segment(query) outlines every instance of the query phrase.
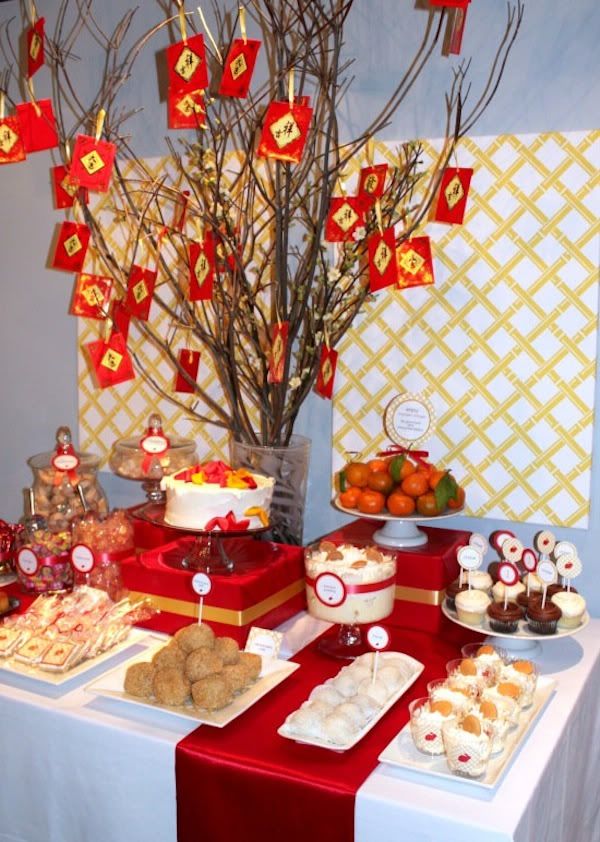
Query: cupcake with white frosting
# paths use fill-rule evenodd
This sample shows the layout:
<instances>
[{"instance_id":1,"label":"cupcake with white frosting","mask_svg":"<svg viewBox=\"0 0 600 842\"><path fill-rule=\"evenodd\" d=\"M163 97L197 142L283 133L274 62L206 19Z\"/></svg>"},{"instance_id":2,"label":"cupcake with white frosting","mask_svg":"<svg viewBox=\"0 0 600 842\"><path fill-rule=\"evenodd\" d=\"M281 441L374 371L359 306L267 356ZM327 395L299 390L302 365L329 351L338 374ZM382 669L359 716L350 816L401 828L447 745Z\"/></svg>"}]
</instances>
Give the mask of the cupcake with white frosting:
<instances>
[{"instance_id":1,"label":"cupcake with white frosting","mask_svg":"<svg viewBox=\"0 0 600 842\"><path fill-rule=\"evenodd\" d=\"M575 628L581 625L586 608L586 601L580 594L573 591L560 591L551 596L551 601L561 610L562 614L558 621L558 628Z\"/></svg>"},{"instance_id":2,"label":"cupcake with white frosting","mask_svg":"<svg viewBox=\"0 0 600 842\"><path fill-rule=\"evenodd\" d=\"M457 616L460 622L470 625L476 626L481 625L485 616L487 608L491 601L489 596L481 590L470 589L456 594L455 600Z\"/></svg>"}]
</instances>

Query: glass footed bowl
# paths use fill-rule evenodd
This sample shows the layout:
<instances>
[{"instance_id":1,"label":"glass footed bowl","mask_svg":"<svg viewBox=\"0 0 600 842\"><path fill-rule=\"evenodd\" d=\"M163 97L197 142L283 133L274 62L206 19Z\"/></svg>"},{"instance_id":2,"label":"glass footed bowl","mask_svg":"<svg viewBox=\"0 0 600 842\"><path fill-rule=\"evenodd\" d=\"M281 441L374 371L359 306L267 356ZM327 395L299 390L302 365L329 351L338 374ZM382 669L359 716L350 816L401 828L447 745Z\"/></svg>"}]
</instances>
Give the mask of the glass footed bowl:
<instances>
[{"instance_id":1,"label":"glass footed bowl","mask_svg":"<svg viewBox=\"0 0 600 842\"><path fill-rule=\"evenodd\" d=\"M164 493L160 489L160 481L163 476L170 475L186 468L196 463L198 459L195 442L191 440L174 437L170 439L169 449L161 454L147 454L141 447L139 438L119 439L114 444L109 459L109 465L115 474L126 479L142 482L149 501L154 502L163 502L165 498Z\"/></svg>"}]
</instances>

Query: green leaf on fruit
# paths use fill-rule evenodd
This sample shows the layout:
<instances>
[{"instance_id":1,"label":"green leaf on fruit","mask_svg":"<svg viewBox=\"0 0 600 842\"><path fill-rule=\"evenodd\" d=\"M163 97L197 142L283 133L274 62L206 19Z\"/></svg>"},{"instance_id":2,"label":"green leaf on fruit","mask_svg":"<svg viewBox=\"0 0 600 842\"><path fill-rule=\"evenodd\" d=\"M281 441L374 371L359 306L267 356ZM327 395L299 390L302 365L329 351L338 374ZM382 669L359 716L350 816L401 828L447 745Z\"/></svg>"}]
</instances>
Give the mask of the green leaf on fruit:
<instances>
[{"instance_id":1,"label":"green leaf on fruit","mask_svg":"<svg viewBox=\"0 0 600 842\"><path fill-rule=\"evenodd\" d=\"M339 488L341 493L345 492L347 488L347 484L345 472L343 470L339 472Z\"/></svg>"},{"instance_id":2,"label":"green leaf on fruit","mask_svg":"<svg viewBox=\"0 0 600 842\"><path fill-rule=\"evenodd\" d=\"M393 457L390 463L389 472L394 482L399 483L401 480L401 471L405 461L406 461L406 454L401 454Z\"/></svg>"},{"instance_id":3,"label":"green leaf on fruit","mask_svg":"<svg viewBox=\"0 0 600 842\"><path fill-rule=\"evenodd\" d=\"M449 500L456 500L458 496L458 485L456 481L449 470L438 483L434 491L436 506L439 512L443 512L447 509Z\"/></svg>"}]
</instances>

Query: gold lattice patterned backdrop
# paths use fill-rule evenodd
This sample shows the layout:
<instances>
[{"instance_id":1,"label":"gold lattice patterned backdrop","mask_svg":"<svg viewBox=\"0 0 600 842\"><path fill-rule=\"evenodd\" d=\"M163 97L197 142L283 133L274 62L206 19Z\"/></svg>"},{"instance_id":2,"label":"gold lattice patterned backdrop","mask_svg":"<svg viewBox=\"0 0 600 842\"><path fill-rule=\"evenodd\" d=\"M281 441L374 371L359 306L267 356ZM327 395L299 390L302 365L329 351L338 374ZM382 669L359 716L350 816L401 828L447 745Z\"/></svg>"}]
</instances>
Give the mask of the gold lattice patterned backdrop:
<instances>
[{"instance_id":1,"label":"gold lattice patterned backdrop","mask_svg":"<svg viewBox=\"0 0 600 842\"><path fill-rule=\"evenodd\" d=\"M458 165L475 168L464 226L426 225L433 242L436 286L402 291L385 289L369 303L360 321L340 344L334 408L334 467L339 468L347 451L373 452L386 442L380 416L393 395L403 391L423 391L432 399L438 420L436 435L427 443L432 459L452 468L466 487L469 512L473 515L584 528L588 523L594 399L600 241L600 132L475 138L460 143ZM391 155L381 146L380 157Z\"/></svg>"}]
</instances>

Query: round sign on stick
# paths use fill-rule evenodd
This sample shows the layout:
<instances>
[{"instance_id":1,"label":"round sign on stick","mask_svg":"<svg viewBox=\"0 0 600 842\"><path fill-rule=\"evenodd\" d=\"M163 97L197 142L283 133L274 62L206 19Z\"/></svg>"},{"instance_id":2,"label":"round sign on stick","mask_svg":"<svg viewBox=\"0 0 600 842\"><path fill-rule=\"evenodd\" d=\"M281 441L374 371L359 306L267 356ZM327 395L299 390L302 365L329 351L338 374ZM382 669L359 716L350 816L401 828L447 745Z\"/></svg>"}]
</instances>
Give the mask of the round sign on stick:
<instances>
[{"instance_id":1,"label":"round sign on stick","mask_svg":"<svg viewBox=\"0 0 600 842\"><path fill-rule=\"evenodd\" d=\"M512 562L504 561L506 562L501 562L498 568L498 578L503 584L509 587L515 585L519 580L519 573L517 568Z\"/></svg>"},{"instance_id":2,"label":"round sign on stick","mask_svg":"<svg viewBox=\"0 0 600 842\"><path fill-rule=\"evenodd\" d=\"M457 552L457 558L459 565L466 571L478 569L481 565L483 560L481 551L473 546L462 546Z\"/></svg>"},{"instance_id":3,"label":"round sign on stick","mask_svg":"<svg viewBox=\"0 0 600 842\"><path fill-rule=\"evenodd\" d=\"M538 562L538 558L536 554L533 550L529 548L525 548L521 557L521 561L525 568L529 572L535 572Z\"/></svg>"},{"instance_id":4,"label":"round sign on stick","mask_svg":"<svg viewBox=\"0 0 600 842\"><path fill-rule=\"evenodd\" d=\"M469 545L476 548L483 557L487 551L489 547L488 541L482 534L478 533L472 533L469 540Z\"/></svg>"},{"instance_id":5,"label":"round sign on stick","mask_svg":"<svg viewBox=\"0 0 600 842\"><path fill-rule=\"evenodd\" d=\"M404 393L395 397L386 408L384 415L384 427L391 441L399 445L410 446L424 443L433 433L435 425L435 415L431 402L421 394Z\"/></svg>"},{"instance_id":6,"label":"round sign on stick","mask_svg":"<svg viewBox=\"0 0 600 842\"><path fill-rule=\"evenodd\" d=\"M541 560L537 566L536 573L538 577L546 587L557 582L557 570L555 565L552 561L546 560Z\"/></svg>"},{"instance_id":7,"label":"round sign on stick","mask_svg":"<svg viewBox=\"0 0 600 842\"><path fill-rule=\"evenodd\" d=\"M314 589L317 597L321 603L332 607L336 607L342 605L346 598L346 589L344 583L340 577L332 573L322 573L316 578Z\"/></svg>"},{"instance_id":8,"label":"round sign on stick","mask_svg":"<svg viewBox=\"0 0 600 842\"><path fill-rule=\"evenodd\" d=\"M95 557L93 552L90 547L82 543L74 545L71 550L71 561L72 565L76 571L83 574L87 574L91 572L95 565Z\"/></svg>"},{"instance_id":9,"label":"round sign on stick","mask_svg":"<svg viewBox=\"0 0 600 842\"><path fill-rule=\"evenodd\" d=\"M206 573L198 572L192 577L192 587L196 594L202 597L207 595L211 592L212 584L210 577Z\"/></svg>"},{"instance_id":10,"label":"round sign on stick","mask_svg":"<svg viewBox=\"0 0 600 842\"><path fill-rule=\"evenodd\" d=\"M537 533L534 538L534 544L539 553L547 556L553 551L556 543L555 535L548 530L544 530Z\"/></svg>"},{"instance_id":11,"label":"round sign on stick","mask_svg":"<svg viewBox=\"0 0 600 842\"><path fill-rule=\"evenodd\" d=\"M577 551L575 546L571 542L565 541L560 541L555 545L554 550L554 558L557 559L562 555L566 554L573 555L577 556Z\"/></svg>"},{"instance_id":12,"label":"round sign on stick","mask_svg":"<svg viewBox=\"0 0 600 842\"><path fill-rule=\"evenodd\" d=\"M569 580L579 575L582 571L582 564L577 555L565 553L560 555L556 562L556 567L559 574L565 579Z\"/></svg>"},{"instance_id":13,"label":"round sign on stick","mask_svg":"<svg viewBox=\"0 0 600 842\"><path fill-rule=\"evenodd\" d=\"M513 537L504 540L501 545L500 550L501 554L507 561L515 563L521 560L524 549L523 544L517 539Z\"/></svg>"},{"instance_id":14,"label":"round sign on stick","mask_svg":"<svg viewBox=\"0 0 600 842\"><path fill-rule=\"evenodd\" d=\"M367 641L370 647L375 650L384 650L390 645L390 637L388 631L382 626L376 625L370 627L367 633Z\"/></svg>"},{"instance_id":15,"label":"round sign on stick","mask_svg":"<svg viewBox=\"0 0 600 842\"><path fill-rule=\"evenodd\" d=\"M26 547L19 550L17 554L17 564L22 573L27 576L34 576L37 572L39 565L38 559L34 551Z\"/></svg>"},{"instance_id":16,"label":"round sign on stick","mask_svg":"<svg viewBox=\"0 0 600 842\"><path fill-rule=\"evenodd\" d=\"M501 550L502 544L507 538L515 538L516 536L512 532L505 530L499 530L493 532L490 536L490 543L500 554Z\"/></svg>"}]
</instances>

